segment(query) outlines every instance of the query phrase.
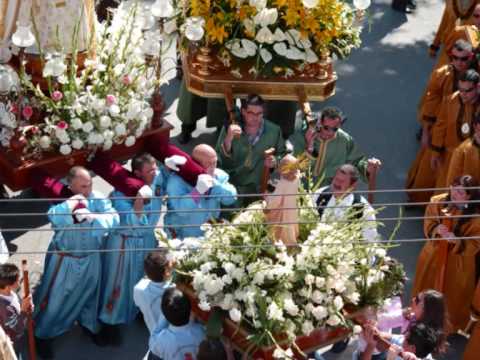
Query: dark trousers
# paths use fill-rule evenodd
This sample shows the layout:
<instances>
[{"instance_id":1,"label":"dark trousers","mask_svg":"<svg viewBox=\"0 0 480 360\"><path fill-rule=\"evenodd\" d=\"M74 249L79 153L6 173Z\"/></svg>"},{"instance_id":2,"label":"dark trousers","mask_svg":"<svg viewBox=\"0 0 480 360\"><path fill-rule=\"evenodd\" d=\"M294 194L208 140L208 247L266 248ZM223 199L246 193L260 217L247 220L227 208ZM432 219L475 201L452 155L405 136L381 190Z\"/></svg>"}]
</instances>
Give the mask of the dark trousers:
<instances>
[{"instance_id":1,"label":"dark trousers","mask_svg":"<svg viewBox=\"0 0 480 360\"><path fill-rule=\"evenodd\" d=\"M149 352L148 359L146 360L162 360L162 359L154 354L150 351Z\"/></svg>"},{"instance_id":2,"label":"dark trousers","mask_svg":"<svg viewBox=\"0 0 480 360\"><path fill-rule=\"evenodd\" d=\"M392 7L393 9L401 12L405 12L407 7L408 0L392 0Z\"/></svg>"}]
</instances>

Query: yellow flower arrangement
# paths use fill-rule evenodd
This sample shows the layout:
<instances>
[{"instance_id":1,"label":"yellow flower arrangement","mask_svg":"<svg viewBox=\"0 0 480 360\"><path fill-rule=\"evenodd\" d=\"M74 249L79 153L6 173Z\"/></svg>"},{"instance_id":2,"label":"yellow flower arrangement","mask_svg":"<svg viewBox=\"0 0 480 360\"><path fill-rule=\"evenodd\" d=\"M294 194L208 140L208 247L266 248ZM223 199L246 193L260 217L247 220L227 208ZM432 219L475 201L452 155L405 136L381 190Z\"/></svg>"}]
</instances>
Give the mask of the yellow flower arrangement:
<instances>
[{"instance_id":1,"label":"yellow flower arrangement","mask_svg":"<svg viewBox=\"0 0 480 360\"><path fill-rule=\"evenodd\" d=\"M250 59L255 60L257 70L270 69L280 66L289 68L302 63L317 63L321 57L333 53L342 58L348 56L352 49L360 45L360 28L356 23L356 10L343 0L191 0L179 3L179 24L187 40L227 50L234 59ZM188 33L203 34L202 37L189 38ZM196 27L195 31L184 31L189 27Z\"/></svg>"}]
</instances>

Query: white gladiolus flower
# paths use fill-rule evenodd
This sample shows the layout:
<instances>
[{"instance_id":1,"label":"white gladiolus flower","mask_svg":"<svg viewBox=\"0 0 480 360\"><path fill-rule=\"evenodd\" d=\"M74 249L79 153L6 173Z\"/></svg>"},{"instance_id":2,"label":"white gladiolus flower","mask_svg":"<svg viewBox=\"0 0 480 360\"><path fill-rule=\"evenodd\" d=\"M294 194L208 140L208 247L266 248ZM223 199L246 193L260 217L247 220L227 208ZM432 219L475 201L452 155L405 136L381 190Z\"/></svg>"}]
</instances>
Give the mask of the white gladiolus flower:
<instances>
[{"instance_id":1,"label":"white gladiolus flower","mask_svg":"<svg viewBox=\"0 0 480 360\"><path fill-rule=\"evenodd\" d=\"M264 27L275 24L277 20L278 16L278 12L276 8L264 8L254 16L253 20L255 24Z\"/></svg>"},{"instance_id":2,"label":"white gladiolus flower","mask_svg":"<svg viewBox=\"0 0 480 360\"><path fill-rule=\"evenodd\" d=\"M83 141L77 138L72 141L72 147L77 150L82 149L84 145Z\"/></svg>"},{"instance_id":3,"label":"white gladiolus flower","mask_svg":"<svg viewBox=\"0 0 480 360\"><path fill-rule=\"evenodd\" d=\"M54 77L58 77L64 74L64 73L67 69L67 67L63 61L64 60L60 57L55 57L48 61L47 61L43 69L43 77L48 77L52 76Z\"/></svg>"},{"instance_id":4,"label":"white gladiolus flower","mask_svg":"<svg viewBox=\"0 0 480 360\"><path fill-rule=\"evenodd\" d=\"M311 332L315 329L312 322L310 321L305 321L302 325L302 333L307 336L311 334Z\"/></svg>"},{"instance_id":5,"label":"white gladiolus flower","mask_svg":"<svg viewBox=\"0 0 480 360\"><path fill-rule=\"evenodd\" d=\"M114 75L118 77L123 74L124 71L126 66L126 65L122 63L120 64L115 65L113 69Z\"/></svg>"},{"instance_id":6,"label":"white gladiolus flower","mask_svg":"<svg viewBox=\"0 0 480 360\"><path fill-rule=\"evenodd\" d=\"M82 127L82 130L87 133L91 132L92 131L94 127L92 123L89 121L85 123L84 123Z\"/></svg>"},{"instance_id":7,"label":"white gladiolus flower","mask_svg":"<svg viewBox=\"0 0 480 360\"><path fill-rule=\"evenodd\" d=\"M50 137L49 137L45 135L39 139L39 143L42 149L48 149L50 147L51 143Z\"/></svg>"},{"instance_id":8,"label":"white gladiolus flower","mask_svg":"<svg viewBox=\"0 0 480 360\"><path fill-rule=\"evenodd\" d=\"M134 145L136 141L135 137L133 136L128 136L125 140L125 146L130 147Z\"/></svg>"},{"instance_id":9,"label":"white gladiolus flower","mask_svg":"<svg viewBox=\"0 0 480 360\"><path fill-rule=\"evenodd\" d=\"M231 320L237 323L240 322L242 313L236 308L231 308L229 312L229 316Z\"/></svg>"},{"instance_id":10,"label":"white gladiolus flower","mask_svg":"<svg viewBox=\"0 0 480 360\"><path fill-rule=\"evenodd\" d=\"M116 125L114 129L116 135L118 136L122 136L126 135L126 128L124 124L122 123L120 123Z\"/></svg>"},{"instance_id":11,"label":"white gladiolus flower","mask_svg":"<svg viewBox=\"0 0 480 360\"><path fill-rule=\"evenodd\" d=\"M318 4L318 0L302 0L302 3L306 8L311 9L315 8Z\"/></svg>"},{"instance_id":12,"label":"white gladiolus flower","mask_svg":"<svg viewBox=\"0 0 480 360\"><path fill-rule=\"evenodd\" d=\"M223 281L222 280L215 277L211 277L206 279L205 280L204 286L205 290L208 295L214 295L218 293L223 289L224 285Z\"/></svg>"},{"instance_id":13,"label":"white gladiolus flower","mask_svg":"<svg viewBox=\"0 0 480 360\"><path fill-rule=\"evenodd\" d=\"M262 59L265 64L271 61L273 57L272 55L267 49L261 48L260 51L260 55Z\"/></svg>"},{"instance_id":14,"label":"white gladiolus flower","mask_svg":"<svg viewBox=\"0 0 480 360\"><path fill-rule=\"evenodd\" d=\"M336 296L333 302L334 305L337 310L339 310L343 308L344 304L344 303L341 297L340 296Z\"/></svg>"},{"instance_id":15,"label":"white gladiolus flower","mask_svg":"<svg viewBox=\"0 0 480 360\"><path fill-rule=\"evenodd\" d=\"M62 155L68 155L72 152L72 148L68 144L64 144L60 146L59 150Z\"/></svg>"},{"instance_id":16,"label":"white gladiolus flower","mask_svg":"<svg viewBox=\"0 0 480 360\"><path fill-rule=\"evenodd\" d=\"M386 255L386 250L382 248L377 248L375 252L375 255L380 258L384 258Z\"/></svg>"},{"instance_id":17,"label":"white gladiolus flower","mask_svg":"<svg viewBox=\"0 0 480 360\"><path fill-rule=\"evenodd\" d=\"M257 33L255 39L257 42L262 43L272 44L274 42L274 38L273 34L268 27L262 27Z\"/></svg>"},{"instance_id":18,"label":"white gladiolus flower","mask_svg":"<svg viewBox=\"0 0 480 360\"><path fill-rule=\"evenodd\" d=\"M294 316L298 315L299 311L299 309L298 307L291 298L287 298L284 302L284 306L285 310L289 315Z\"/></svg>"},{"instance_id":19,"label":"white gladiolus flower","mask_svg":"<svg viewBox=\"0 0 480 360\"><path fill-rule=\"evenodd\" d=\"M314 317L318 320L321 320L327 317L328 316L328 312L326 308L323 306L315 306L311 312Z\"/></svg>"},{"instance_id":20,"label":"white gladiolus flower","mask_svg":"<svg viewBox=\"0 0 480 360\"><path fill-rule=\"evenodd\" d=\"M105 129L106 128L110 127L111 123L111 120L109 116L103 115L105 116L101 116L99 121L100 127Z\"/></svg>"}]
</instances>

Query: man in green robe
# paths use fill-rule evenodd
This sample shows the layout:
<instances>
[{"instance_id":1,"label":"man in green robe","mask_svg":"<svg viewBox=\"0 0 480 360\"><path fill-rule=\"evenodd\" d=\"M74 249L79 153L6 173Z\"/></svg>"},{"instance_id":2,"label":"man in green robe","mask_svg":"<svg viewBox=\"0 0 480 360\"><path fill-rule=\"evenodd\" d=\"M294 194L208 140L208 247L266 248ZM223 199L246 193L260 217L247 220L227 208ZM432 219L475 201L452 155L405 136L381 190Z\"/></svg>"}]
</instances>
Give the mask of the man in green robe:
<instances>
[{"instance_id":1,"label":"man in green robe","mask_svg":"<svg viewBox=\"0 0 480 360\"><path fill-rule=\"evenodd\" d=\"M344 115L340 110L334 107L327 107L321 113L315 114L316 122L315 126L308 126L305 121L298 125L290 140L294 146L294 154L300 154L305 153L310 160L310 168L313 181L316 183L320 181L320 186L324 186L330 183L338 167L347 163L354 165L358 170L364 181L367 181L369 173L375 172L381 165L380 159L372 158L367 158L364 154L360 152L353 139L349 134L341 129L341 126L344 121Z\"/></svg>"},{"instance_id":2,"label":"man in green robe","mask_svg":"<svg viewBox=\"0 0 480 360\"><path fill-rule=\"evenodd\" d=\"M230 181L237 189L238 194L249 194L254 193L259 194L263 175L265 167L272 169L276 166L278 158L285 154L285 145L280 127L263 118L265 102L259 95L249 95L247 99L242 101L241 114L241 122L237 124L232 124L227 128L223 128L219 136L216 148L218 155L219 167L226 171L230 177ZM252 197L239 197L239 203L243 206L257 199ZM265 156L264 152L271 148L275 149L274 155Z\"/></svg>"},{"instance_id":3,"label":"man in green robe","mask_svg":"<svg viewBox=\"0 0 480 360\"><path fill-rule=\"evenodd\" d=\"M206 127L216 127L220 130L225 123L228 115L224 99L207 99L194 94L188 91L184 79L181 84L177 109L177 115L182 124L182 131L179 138L179 142L183 144L188 143L191 139L191 134L196 128L196 124L198 120L205 116L207 117ZM294 125L297 108L297 103L293 101L270 101L265 104L264 109L265 117L271 120L281 128L285 140L294 132Z\"/></svg>"}]
</instances>

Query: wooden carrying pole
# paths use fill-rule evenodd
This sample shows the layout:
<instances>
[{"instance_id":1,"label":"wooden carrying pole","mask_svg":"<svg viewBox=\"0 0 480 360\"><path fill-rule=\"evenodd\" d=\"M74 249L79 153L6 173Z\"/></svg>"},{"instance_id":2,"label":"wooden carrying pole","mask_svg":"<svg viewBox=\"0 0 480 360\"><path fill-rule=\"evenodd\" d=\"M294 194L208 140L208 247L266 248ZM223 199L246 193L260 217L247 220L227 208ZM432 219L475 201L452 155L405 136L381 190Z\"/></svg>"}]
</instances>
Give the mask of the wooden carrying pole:
<instances>
[{"instance_id":1,"label":"wooden carrying pole","mask_svg":"<svg viewBox=\"0 0 480 360\"><path fill-rule=\"evenodd\" d=\"M435 283L435 289L443 294L445 282L446 269L448 260L449 246L448 240L440 240L437 245L438 249L437 256L438 267L439 271L438 271ZM457 212L448 213L449 209L448 207L441 210L441 217L442 215L441 223L447 227L448 231L453 232L453 223L454 219L453 217Z\"/></svg>"},{"instance_id":2,"label":"wooden carrying pole","mask_svg":"<svg viewBox=\"0 0 480 360\"><path fill-rule=\"evenodd\" d=\"M36 352L34 334L34 326L32 318L32 314L30 313L27 318L28 345L29 349L30 360L36 360ZM29 277L29 273L27 267L27 260L22 260L23 283L24 291L24 297L27 298L30 294Z\"/></svg>"},{"instance_id":3,"label":"wooden carrying pole","mask_svg":"<svg viewBox=\"0 0 480 360\"><path fill-rule=\"evenodd\" d=\"M465 329L456 331L458 334L463 336L468 339L469 339L473 329L477 324L480 319L480 279L477 283L476 289L473 298L471 305L471 312L469 321L465 328Z\"/></svg>"}]
</instances>

